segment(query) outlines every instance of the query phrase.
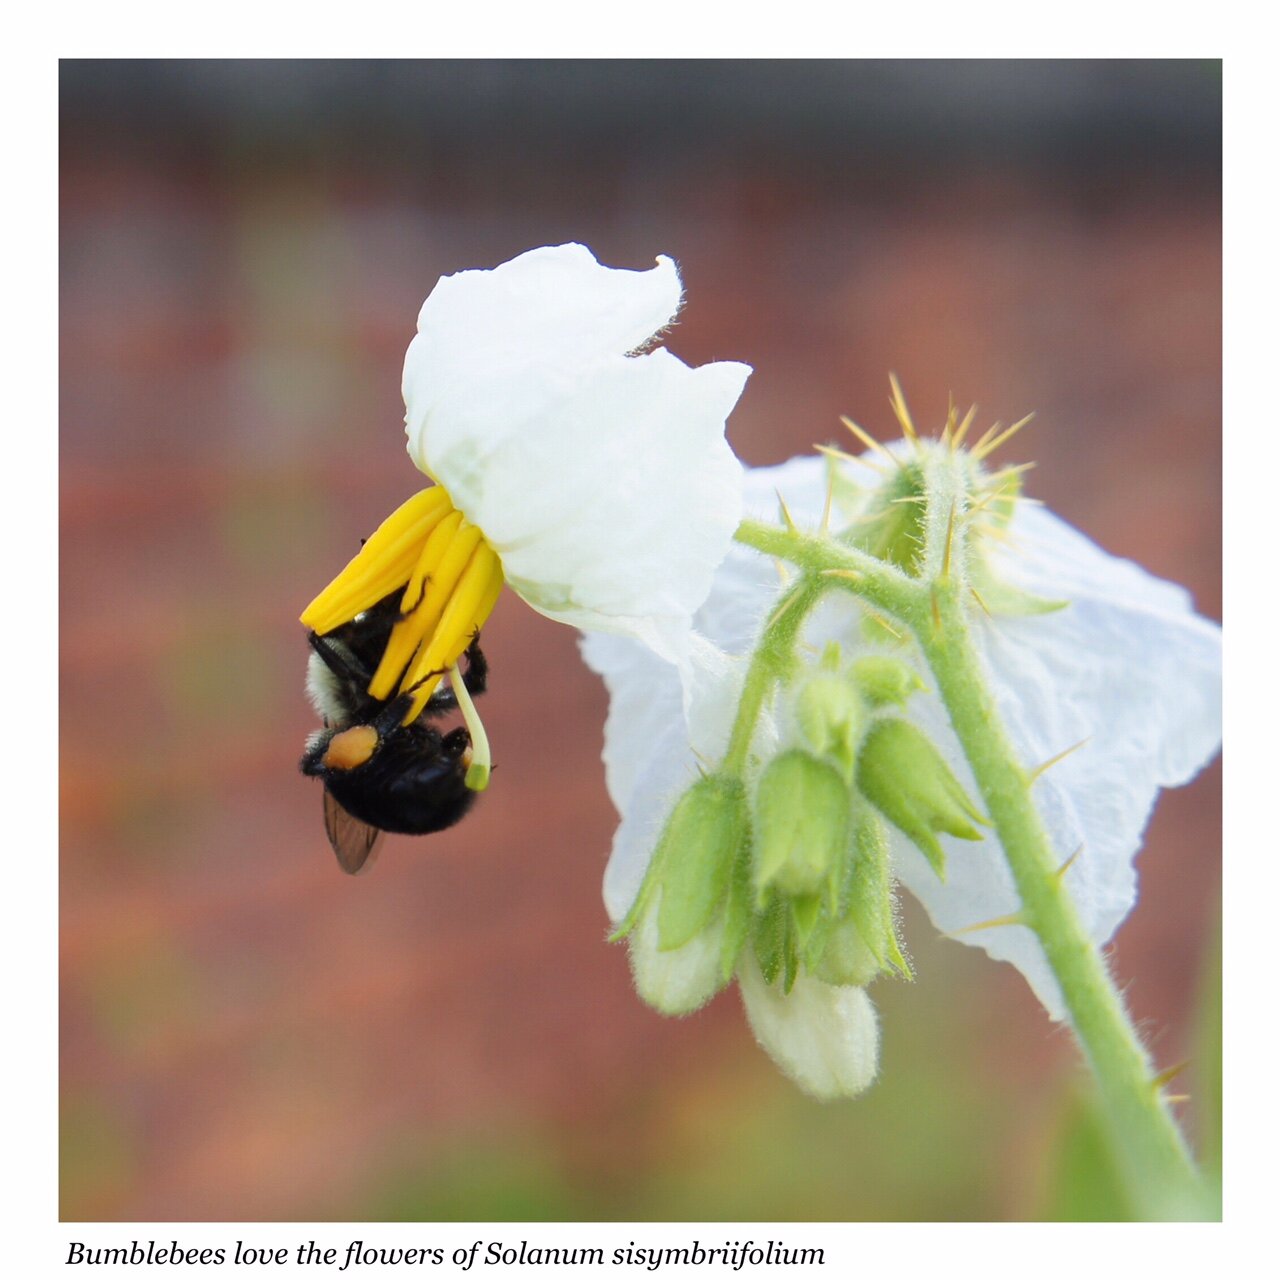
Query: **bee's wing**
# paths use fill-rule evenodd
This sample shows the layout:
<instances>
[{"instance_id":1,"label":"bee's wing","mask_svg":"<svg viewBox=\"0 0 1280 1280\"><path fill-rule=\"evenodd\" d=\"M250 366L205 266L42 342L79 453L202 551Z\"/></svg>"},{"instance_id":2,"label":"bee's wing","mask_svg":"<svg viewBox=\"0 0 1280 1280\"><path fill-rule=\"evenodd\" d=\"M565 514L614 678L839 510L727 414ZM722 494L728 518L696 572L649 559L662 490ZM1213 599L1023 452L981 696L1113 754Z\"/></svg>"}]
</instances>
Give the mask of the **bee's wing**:
<instances>
[{"instance_id":1,"label":"bee's wing","mask_svg":"<svg viewBox=\"0 0 1280 1280\"><path fill-rule=\"evenodd\" d=\"M343 808L326 788L324 792L324 821L326 833L343 871L351 875L356 875L368 870L374 864L385 834L381 829L374 827L355 817Z\"/></svg>"}]
</instances>

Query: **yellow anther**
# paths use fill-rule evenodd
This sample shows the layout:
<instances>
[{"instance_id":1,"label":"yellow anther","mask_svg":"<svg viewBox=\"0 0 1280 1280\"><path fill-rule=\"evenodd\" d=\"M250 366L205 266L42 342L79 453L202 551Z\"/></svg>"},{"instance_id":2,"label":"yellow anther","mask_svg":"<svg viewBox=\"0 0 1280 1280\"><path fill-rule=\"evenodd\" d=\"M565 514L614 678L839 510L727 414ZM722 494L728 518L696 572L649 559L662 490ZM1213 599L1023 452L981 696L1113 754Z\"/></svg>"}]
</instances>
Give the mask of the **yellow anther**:
<instances>
[{"instance_id":1,"label":"yellow anther","mask_svg":"<svg viewBox=\"0 0 1280 1280\"><path fill-rule=\"evenodd\" d=\"M455 665L495 606L503 584L502 564L492 549L478 538L465 569L451 586L447 603L427 642L421 646L400 683L401 691L414 689L412 706L403 720L408 724L422 711L444 672ZM428 589L428 602L444 570Z\"/></svg>"},{"instance_id":2,"label":"yellow anther","mask_svg":"<svg viewBox=\"0 0 1280 1280\"><path fill-rule=\"evenodd\" d=\"M481 538L479 528L466 523L459 512L444 519L430 537L404 595L401 620L396 625L369 687L370 696L380 699L389 698L426 639L435 631L462 576Z\"/></svg>"},{"instance_id":3,"label":"yellow anther","mask_svg":"<svg viewBox=\"0 0 1280 1280\"><path fill-rule=\"evenodd\" d=\"M307 607L301 616L302 624L323 635L350 620L408 581L423 545L429 534L454 508L443 487L436 486L419 492L405 502L384 521L345 568Z\"/></svg>"},{"instance_id":4,"label":"yellow anther","mask_svg":"<svg viewBox=\"0 0 1280 1280\"><path fill-rule=\"evenodd\" d=\"M462 514L455 510L447 514L429 535L415 564L400 601L400 613L406 616L419 607L428 581L432 578L449 548L453 545L454 539L464 520Z\"/></svg>"}]
</instances>

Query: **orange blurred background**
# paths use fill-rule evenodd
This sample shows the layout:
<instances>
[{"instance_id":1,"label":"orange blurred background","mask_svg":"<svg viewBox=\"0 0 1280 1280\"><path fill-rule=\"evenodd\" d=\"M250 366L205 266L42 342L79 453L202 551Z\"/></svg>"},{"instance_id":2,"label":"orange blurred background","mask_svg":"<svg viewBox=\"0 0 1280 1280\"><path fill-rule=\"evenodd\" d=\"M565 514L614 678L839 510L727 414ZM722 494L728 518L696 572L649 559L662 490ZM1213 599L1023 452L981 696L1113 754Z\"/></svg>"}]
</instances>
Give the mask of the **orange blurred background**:
<instances>
[{"instance_id":1,"label":"orange blurred background","mask_svg":"<svg viewBox=\"0 0 1280 1280\"><path fill-rule=\"evenodd\" d=\"M841 412L888 438L887 372L897 371L919 420L939 422L950 393L1005 421L1038 410L1008 460L1037 460L1027 489L1103 544L1192 589L1201 612L1220 617L1220 82L1216 63L68 62L62 63L61 882L62 1216L67 1219L976 1219L1038 1216L1077 1064L1068 1034L1049 1024L1017 973L935 933L909 902L905 929L918 980L874 986L883 1032L882 1080L861 1100L823 1107L797 1094L754 1045L732 992L688 1020L662 1020L633 997L623 948L607 946L599 885L615 821L599 762L606 695L578 658L575 637L506 596L485 632L492 673L483 711L499 766L494 785L464 824L424 841L393 837L369 878L339 873L322 831L319 787L295 768L309 728L300 609L420 480L404 454L399 369L420 303L441 273L499 263L535 245L580 239L610 266L645 267L661 252L680 261L689 302L667 344L688 363L744 359L756 369L728 432L744 461L770 464L840 435ZM1218 767L1160 801L1140 863L1143 897L1114 947L1114 967L1161 1066L1194 1055L1199 977L1215 946L1221 871Z\"/></svg>"}]
</instances>

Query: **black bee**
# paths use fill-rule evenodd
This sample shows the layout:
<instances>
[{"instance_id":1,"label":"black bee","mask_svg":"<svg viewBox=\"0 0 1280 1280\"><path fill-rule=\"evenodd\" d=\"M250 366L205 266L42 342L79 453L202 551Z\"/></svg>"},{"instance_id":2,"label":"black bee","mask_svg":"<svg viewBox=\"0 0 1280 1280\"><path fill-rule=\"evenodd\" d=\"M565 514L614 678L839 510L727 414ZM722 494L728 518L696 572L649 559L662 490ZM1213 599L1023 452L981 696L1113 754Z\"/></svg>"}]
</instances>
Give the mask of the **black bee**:
<instances>
[{"instance_id":1,"label":"black bee","mask_svg":"<svg viewBox=\"0 0 1280 1280\"><path fill-rule=\"evenodd\" d=\"M326 727L311 734L299 765L303 774L323 779L325 831L343 870L353 875L372 865L384 833L425 834L451 827L467 813L477 794L464 785L472 747L465 727L443 734L426 720L457 707L456 694L449 688L435 690L418 718L406 726L401 722L412 701L412 690L380 701L366 691L400 615L398 590L344 625L324 635L309 632L311 648L306 688ZM476 636L468 650L464 684L472 696L485 692L488 668Z\"/></svg>"}]
</instances>

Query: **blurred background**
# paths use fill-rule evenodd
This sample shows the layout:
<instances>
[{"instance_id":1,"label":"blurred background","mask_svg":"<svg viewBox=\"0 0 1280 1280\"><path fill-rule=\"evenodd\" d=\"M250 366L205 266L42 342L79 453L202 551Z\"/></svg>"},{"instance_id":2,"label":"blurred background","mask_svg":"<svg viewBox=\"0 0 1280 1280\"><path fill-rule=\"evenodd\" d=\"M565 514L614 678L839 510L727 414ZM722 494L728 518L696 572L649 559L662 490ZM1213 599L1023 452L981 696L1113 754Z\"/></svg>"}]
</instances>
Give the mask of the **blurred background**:
<instances>
[{"instance_id":1,"label":"blurred background","mask_svg":"<svg viewBox=\"0 0 1280 1280\"><path fill-rule=\"evenodd\" d=\"M1006 460L1038 460L1027 489L1107 547L1191 588L1202 612L1220 617L1220 69L1215 62L95 62L62 63L61 320L62 1216L67 1219L972 1219L1110 1215L1099 1151L1077 1101L1076 1057L1015 972L935 933L909 902L904 921L918 981L875 984L883 1031L882 1080L859 1101L823 1107L796 1093L755 1046L732 991L687 1020L662 1020L633 997L623 948L607 946L599 883L615 820L599 762L606 695L578 658L575 637L506 596L485 633L493 673L483 711L500 767L493 788L461 826L423 841L393 837L369 878L343 877L324 839L319 787L295 768L309 728L300 609L420 480L404 454L398 377L420 303L441 273L496 264L536 245L582 240L608 265L642 268L663 252L680 261L689 300L668 345L687 362L744 359L756 369L728 432L746 462L766 465L841 435L841 412L888 439L887 372L898 372L919 421L938 423L949 396L982 405L979 425L1038 412ZM1162 1067L1192 1057L1184 1112L1204 1145L1215 1147L1213 991L1221 869L1218 767L1160 800L1140 862L1143 898L1114 945L1112 963Z\"/></svg>"}]
</instances>

